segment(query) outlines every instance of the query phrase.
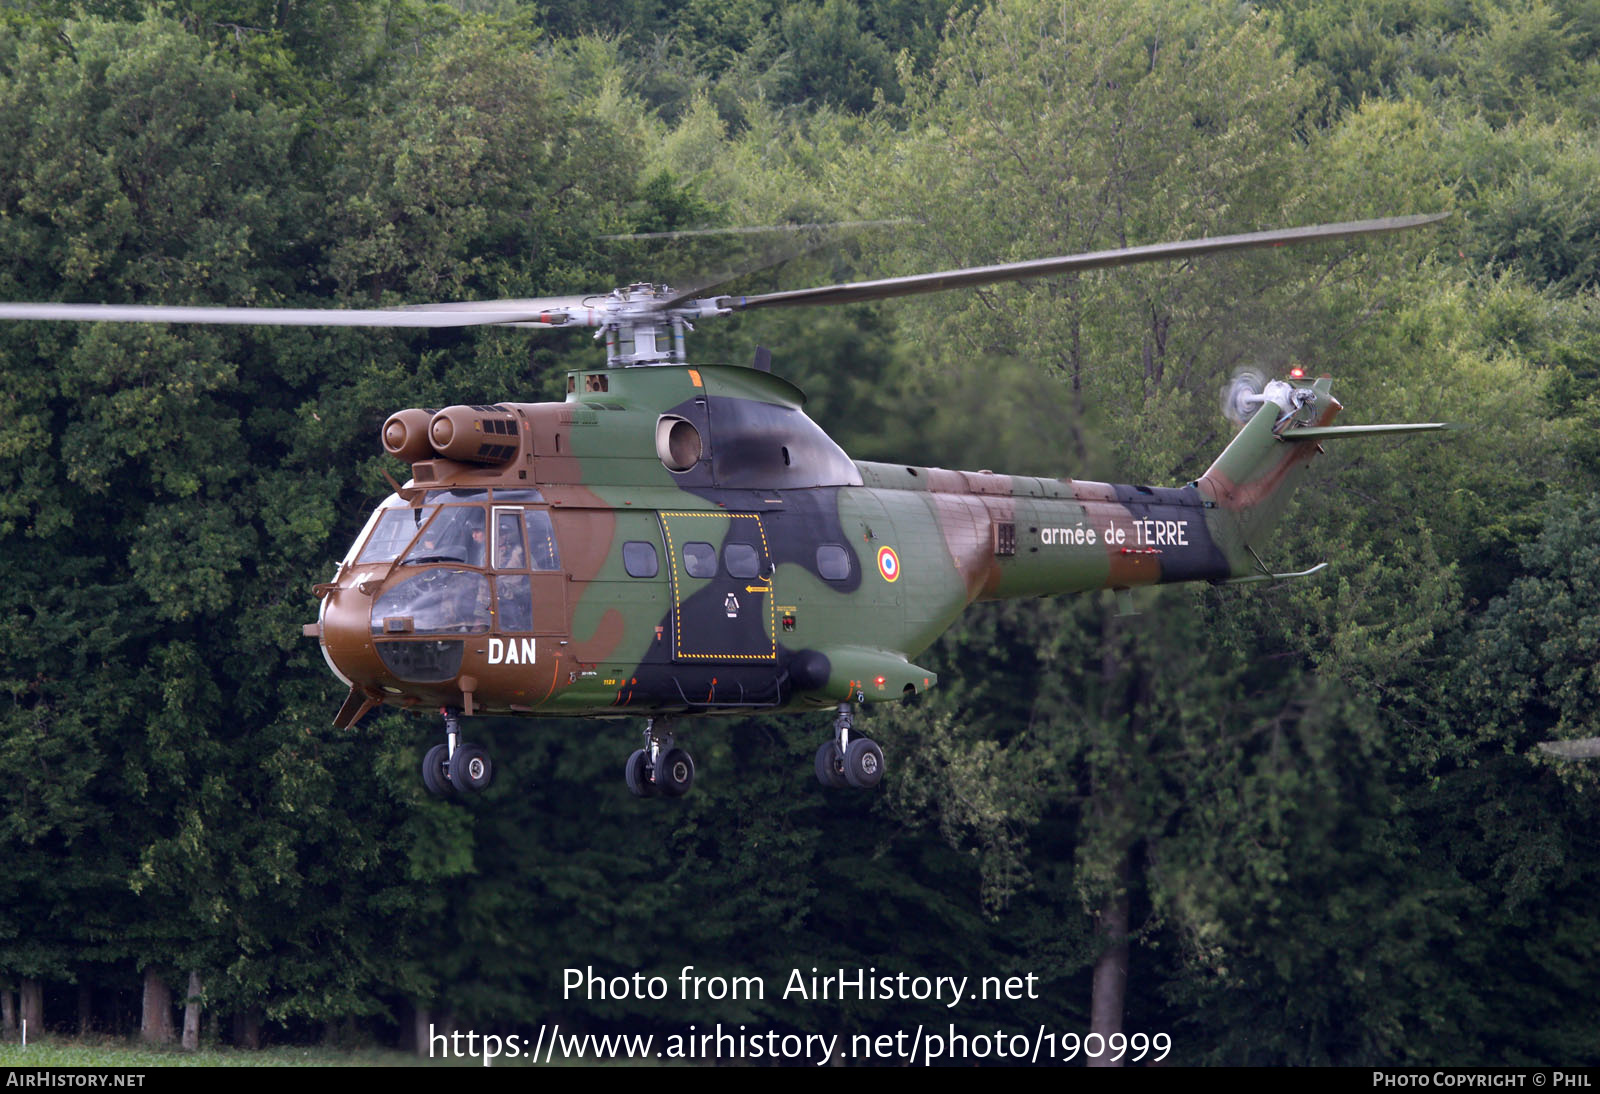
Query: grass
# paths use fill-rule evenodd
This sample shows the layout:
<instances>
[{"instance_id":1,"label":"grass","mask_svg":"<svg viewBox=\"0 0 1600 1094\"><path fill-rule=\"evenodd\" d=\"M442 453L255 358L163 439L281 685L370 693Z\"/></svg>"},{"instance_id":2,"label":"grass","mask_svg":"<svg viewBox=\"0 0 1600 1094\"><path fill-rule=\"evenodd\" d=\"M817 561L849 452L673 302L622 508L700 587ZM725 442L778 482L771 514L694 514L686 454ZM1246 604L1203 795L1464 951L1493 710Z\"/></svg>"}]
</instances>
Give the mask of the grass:
<instances>
[{"instance_id":1,"label":"grass","mask_svg":"<svg viewBox=\"0 0 1600 1094\"><path fill-rule=\"evenodd\" d=\"M0 1067L110 1067L135 1069L161 1067L355 1067L428 1065L412 1054L391 1050L369 1049L350 1050L299 1046L276 1046L256 1051L208 1046L192 1054L175 1047L159 1047L113 1038L68 1039L49 1037L23 1047L15 1043L0 1044Z\"/></svg>"}]
</instances>

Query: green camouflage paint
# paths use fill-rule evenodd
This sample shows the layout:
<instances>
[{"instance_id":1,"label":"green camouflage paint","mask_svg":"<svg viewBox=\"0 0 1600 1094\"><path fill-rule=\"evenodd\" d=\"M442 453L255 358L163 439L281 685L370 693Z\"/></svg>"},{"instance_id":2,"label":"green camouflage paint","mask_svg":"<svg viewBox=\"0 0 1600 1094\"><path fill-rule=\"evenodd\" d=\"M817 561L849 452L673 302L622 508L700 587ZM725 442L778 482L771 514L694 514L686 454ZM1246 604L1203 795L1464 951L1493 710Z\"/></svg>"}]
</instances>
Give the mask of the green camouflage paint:
<instances>
[{"instance_id":1,"label":"green camouflage paint","mask_svg":"<svg viewBox=\"0 0 1600 1094\"><path fill-rule=\"evenodd\" d=\"M653 368L573 373L565 403L446 409L427 419L448 421L451 459L416 444L417 411L400 434L385 426L386 446L412 459L413 480L379 511L402 510L417 529L410 542L375 552L377 516L322 594L318 635L331 666L353 689L338 722L348 724L374 704L459 708L470 714L677 715L831 707L841 702L894 699L932 686L938 677L913 662L972 602L1190 581L1226 581L1263 573L1256 556L1318 445L1295 442L1296 431L1326 428L1339 409L1327 380L1276 384L1278 400L1252 416L1204 476L1182 487L1151 487L851 461L803 412L799 389L754 368ZM463 547L448 557L421 555L430 530L462 525L484 524L483 549ZM550 531L543 569L534 563L535 524Z\"/></svg>"}]
</instances>

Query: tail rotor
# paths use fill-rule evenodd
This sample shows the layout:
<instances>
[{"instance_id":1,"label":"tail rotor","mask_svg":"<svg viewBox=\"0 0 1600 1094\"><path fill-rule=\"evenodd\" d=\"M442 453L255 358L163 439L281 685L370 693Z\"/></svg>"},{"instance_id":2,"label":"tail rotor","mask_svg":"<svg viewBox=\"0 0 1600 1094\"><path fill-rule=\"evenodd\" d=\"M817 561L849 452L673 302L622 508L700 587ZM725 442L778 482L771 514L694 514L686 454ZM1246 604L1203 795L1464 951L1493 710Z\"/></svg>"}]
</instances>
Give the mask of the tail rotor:
<instances>
[{"instance_id":1,"label":"tail rotor","mask_svg":"<svg viewBox=\"0 0 1600 1094\"><path fill-rule=\"evenodd\" d=\"M1223 413L1236 426L1241 426L1251 418L1259 406L1266 400L1263 394L1268 382L1265 374L1258 369L1246 367L1236 370L1222 388L1220 394Z\"/></svg>"}]
</instances>

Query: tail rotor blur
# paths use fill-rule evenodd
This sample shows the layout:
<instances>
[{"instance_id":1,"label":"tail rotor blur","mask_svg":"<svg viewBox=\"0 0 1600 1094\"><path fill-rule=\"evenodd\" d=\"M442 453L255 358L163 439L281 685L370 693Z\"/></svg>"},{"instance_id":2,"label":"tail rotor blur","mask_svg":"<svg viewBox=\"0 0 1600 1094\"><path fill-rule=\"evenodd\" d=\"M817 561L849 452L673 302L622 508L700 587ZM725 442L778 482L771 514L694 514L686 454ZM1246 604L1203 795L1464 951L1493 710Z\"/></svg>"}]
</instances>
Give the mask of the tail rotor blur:
<instances>
[{"instance_id":1,"label":"tail rotor blur","mask_svg":"<svg viewBox=\"0 0 1600 1094\"><path fill-rule=\"evenodd\" d=\"M1260 369L1246 367L1236 370L1222 388L1220 394L1223 413L1237 427L1246 423L1264 401L1263 394L1267 384L1267 377Z\"/></svg>"}]
</instances>

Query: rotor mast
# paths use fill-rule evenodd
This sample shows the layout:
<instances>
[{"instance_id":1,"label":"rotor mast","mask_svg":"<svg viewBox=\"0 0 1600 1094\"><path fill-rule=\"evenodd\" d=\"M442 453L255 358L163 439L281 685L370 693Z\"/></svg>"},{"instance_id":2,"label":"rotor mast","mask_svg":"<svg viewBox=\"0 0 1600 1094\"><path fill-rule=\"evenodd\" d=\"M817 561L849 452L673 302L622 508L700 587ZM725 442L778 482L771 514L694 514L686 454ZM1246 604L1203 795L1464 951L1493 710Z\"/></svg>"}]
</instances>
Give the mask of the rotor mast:
<instances>
[{"instance_id":1,"label":"rotor mast","mask_svg":"<svg viewBox=\"0 0 1600 1094\"><path fill-rule=\"evenodd\" d=\"M567 323L600 327L594 338L605 341L606 367L615 368L689 364L686 347L686 334L694 330L694 319L728 314L731 309L723 305L726 298L687 299L665 284L637 283L613 291L601 300L593 301L579 313L568 313Z\"/></svg>"},{"instance_id":2,"label":"rotor mast","mask_svg":"<svg viewBox=\"0 0 1600 1094\"><path fill-rule=\"evenodd\" d=\"M664 285L637 283L610 293L609 306L594 311L601 329L596 335L597 340L604 339L607 368L688 364L685 333L694 330L690 318L679 309L663 307L663 302L672 300L672 290Z\"/></svg>"}]
</instances>

